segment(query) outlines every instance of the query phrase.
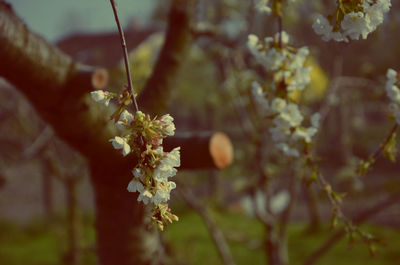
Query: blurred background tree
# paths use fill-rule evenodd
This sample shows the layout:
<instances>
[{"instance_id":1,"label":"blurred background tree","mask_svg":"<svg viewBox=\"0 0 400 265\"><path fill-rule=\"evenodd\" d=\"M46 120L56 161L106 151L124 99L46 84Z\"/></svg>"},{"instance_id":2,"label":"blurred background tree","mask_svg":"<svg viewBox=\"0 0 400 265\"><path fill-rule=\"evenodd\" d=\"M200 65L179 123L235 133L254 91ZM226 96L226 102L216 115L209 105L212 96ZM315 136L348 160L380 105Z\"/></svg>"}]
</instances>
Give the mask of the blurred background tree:
<instances>
[{"instance_id":1,"label":"blurred background tree","mask_svg":"<svg viewBox=\"0 0 400 265\"><path fill-rule=\"evenodd\" d=\"M366 40L346 44L324 42L311 30L312 14L333 7L333 1L298 1L288 9L283 24L297 46L308 45L312 51L307 63L313 67L311 85L299 97L311 111L327 110L317 142L317 150L322 168L336 191L347 192L343 211L352 218L369 217L367 228L386 238L387 246L371 261L362 244L357 244L347 252L345 239L336 247L331 244L344 235L328 233L329 203L322 192L304 182L295 194L286 189L294 174L281 158L274 153L250 96L251 80L269 78L252 61L246 48L247 34L252 33L268 37L277 30L274 18L256 15L251 1L229 0L199 0L190 16L190 44L166 103L168 111L176 120L177 127L181 134L196 131L226 131L235 145L234 163L225 170L181 171L176 178L181 189L173 195L172 205L182 220L169 227L165 234L140 236L139 244L147 250L143 263L178 264L259 264L268 262L274 264L266 243L271 236L264 222L256 216L255 205L282 204L277 216L281 219L289 203L283 194L290 193L289 201L297 202L288 218L287 243L290 264L366 264L398 264L400 209L397 203L399 191L398 165L381 158L365 178L353 177L360 158L364 159L378 147L391 125L386 118L386 102L384 88L384 75L388 67L398 69L398 29L400 4L394 1L384 24ZM107 163L97 156L86 152L83 157L59 140L47 122L55 119L42 114L42 119L11 83L21 91L20 84L4 75L14 68L0 59L2 81L0 85L0 151L0 179L3 184L0 191L0 215L2 219L0 237L0 264L95 264L99 261L96 255L95 202L89 175L104 174L96 164ZM108 88L119 92L125 81L118 37L108 2L75 5L77 11L68 11L61 6L50 7L50 3L14 1L16 11L30 26L28 18L36 13L36 20L48 25L39 24L32 28L40 34L52 24L68 23L63 29L68 35L62 36L60 27L45 36L73 59L83 64L106 68L109 75ZM166 38L171 1L148 1L147 7L139 6L145 4L121 1L119 10L124 11L127 40L136 88L140 91L146 87ZM127 176L120 178L120 186L109 191L102 202L129 212L128 221L138 220L143 213L130 193L107 198L108 194L124 194ZM266 199L255 191L259 184L260 174L266 174L276 181L269 187L272 197ZM50 24L39 11L45 12L62 18ZM115 169L111 165L105 172L116 179ZM113 252L120 242L110 242L114 247L101 250ZM105 115L101 109L90 115L97 117ZM4 51L6 42L0 37L0 50ZM72 21L63 19L71 14L79 16ZM141 21L145 9L149 11L146 22ZM318 259L328 248L332 253ZM94 189L111 184L106 180ZM121 264L143 264L131 260ZM107 26L98 27L106 20L110 22ZM56 134L66 135L56 128ZM138 212L132 217L133 208Z\"/></svg>"}]
</instances>

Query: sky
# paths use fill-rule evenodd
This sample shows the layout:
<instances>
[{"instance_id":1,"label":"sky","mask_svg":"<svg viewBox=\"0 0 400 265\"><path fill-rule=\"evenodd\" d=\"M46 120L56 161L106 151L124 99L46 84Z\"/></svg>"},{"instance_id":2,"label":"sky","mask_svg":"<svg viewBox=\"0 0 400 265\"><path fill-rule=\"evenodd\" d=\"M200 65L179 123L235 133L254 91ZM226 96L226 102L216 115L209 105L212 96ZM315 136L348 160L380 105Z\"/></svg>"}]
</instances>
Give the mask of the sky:
<instances>
[{"instance_id":1,"label":"sky","mask_svg":"<svg viewBox=\"0 0 400 265\"><path fill-rule=\"evenodd\" d=\"M73 32L89 32L87 33L110 31L116 30L116 26L111 6L109 0L5 0L13 6L15 11L21 19L23 19L30 29L40 34L50 41L53 42ZM155 4L156 0L116 0L122 25L127 25L129 21L133 18L139 22L145 24L152 11Z\"/></svg>"}]
</instances>

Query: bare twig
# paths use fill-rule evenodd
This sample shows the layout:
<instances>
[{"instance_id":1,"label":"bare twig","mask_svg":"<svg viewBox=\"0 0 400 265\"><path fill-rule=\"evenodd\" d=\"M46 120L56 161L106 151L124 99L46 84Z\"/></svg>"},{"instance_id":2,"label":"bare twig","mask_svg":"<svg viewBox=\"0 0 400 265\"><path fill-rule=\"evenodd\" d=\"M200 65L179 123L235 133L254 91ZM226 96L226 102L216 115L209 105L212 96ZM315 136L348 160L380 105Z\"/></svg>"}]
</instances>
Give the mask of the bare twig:
<instances>
[{"instance_id":1,"label":"bare twig","mask_svg":"<svg viewBox=\"0 0 400 265\"><path fill-rule=\"evenodd\" d=\"M283 30L282 21L282 16L278 15L277 22L278 26L279 40L279 47L281 50L283 46L282 39L282 34Z\"/></svg>"},{"instance_id":2,"label":"bare twig","mask_svg":"<svg viewBox=\"0 0 400 265\"><path fill-rule=\"evenodd\" d=\"M128 87L131 93L132 100L134 104L135 110L135 111L139 111L139 108L137 103L135 94L133 88L132 79L130 70L130 66L129 62L128 55L127 47L124 35L123 29L120 23L116 6L115 1L116 0L110 0L111 6L112 4L113 11L117 25L121 41L121 43L123 51L126 74L127 74Z\"/></svg>"},{"instance_id":3,"label":"bare twig","mask_svg":"<svg viewBox=\"0 0 400 265\"><path fill-rule=\"evenodd\" d=\"M52 138L54 134L50 126L46 126L42 131L40 134L30 146L25 149L22 155L22 158L27 159L34 157L35 155L39 153L44 149L51 138Z\"/></svg>"},{"instance_id":4,"label":"bare twig","mask_svg":"<svg viewBox=\"0 0 400 265\"><path fill-rule=\"evenodd\" d=\"M378 158L385 148L390 141L393 135L394 135L398 128L398 124L396 123L392 128L390 132L384 141L379 147L372 155L371 157L373 160L374 161Z\"/></svg>"},{"instance_id":5,"label":"bare twig","mask_svg":"<svg viewBox=\"0 0 400 265\"><path fill-rule=\"evenodd\" d=\"M325 98L325 100L319 111L320 115L321 115L320 122L322 125L324 120L325 120L333 105L331 101L332 101L332 98L336 97L338 94L340 89L344 87L357 87L359 88L364 87L373 88L377 86L372 80L367 80L369 79L347 76L338 76L333 79L330 86L329 87L328 92Z\"/></svg>"},{"instance_id":6,"label":"bare twig","mask_svg":"<svg viewBox=\"0 0 400 265\"><path fill-rule=\"evenodd\" d=\"M389 196L385 199L378 203L372 207L365 210L356 215L353 219L353 223L357 225L362 223L367 220L371 217L377 214L396 203L400 200L400 194L394 194ZM330 238L309 256L303 264L304 265L312 265L330 249L334 246L334 244L338 242L346 233L345 229L341 229L330 237Z\"/></svg>"},{"instance_id":7,"label":"bare twig","mask_svg":"<svg viewBox=\"0 0 400 265\"><path fill-rule=\"evenodd\" d=\"M230 249L221 230L220 230L216 224L212 219L207 210L194 196L190 191L181 184L178 186L183 198L191 208L197 212L202 218L205 223L208 230L212 238L220 256L222 260L224 265L234 265L236 264L230 251Z\"/></svg>"},{"instance_id":8,"label":"bare twig","mask_svg":"<svg viewBox=\"0 0 400 265\"><path fill-rule=\"evenodd\" d=\"M290 181L289 187L290 197L291 195L290 200L287 206L284 210L281 216L280 221L279 234L280 238L285 238L287 233L287 227L293 207L296 202L296 199L298 191L298 182L296 176L292 175Z\"/></svg>"}]
</instances>

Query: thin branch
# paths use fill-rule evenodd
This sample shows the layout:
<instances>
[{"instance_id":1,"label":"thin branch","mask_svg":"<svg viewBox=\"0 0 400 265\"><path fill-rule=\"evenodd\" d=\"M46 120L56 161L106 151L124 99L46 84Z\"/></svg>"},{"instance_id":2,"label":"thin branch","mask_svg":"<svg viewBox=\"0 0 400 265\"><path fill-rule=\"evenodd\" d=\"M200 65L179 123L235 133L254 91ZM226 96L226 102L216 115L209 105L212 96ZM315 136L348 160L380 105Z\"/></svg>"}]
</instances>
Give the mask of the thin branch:
<instances>
[{"instance_id":1,"label":"thin branch","mask_svg":"<svg viewBox=\"0 0 400 265\"><path fill-rule=\"evenodd\" d=\"M121 41L121 43L123 51L125 67L127 77L128 85L128 89L130 90L133 103L134 103L135 111L139 111L139 108L137 103L135 94L133 88L132 80L129 61L128 58L128 54L127 47L126 43L122 26L121 26L115 2L115 0L110 0L114 15L117 25Z\"/></svg>"},{"instance_id":2,"label":"thin branch","mask_svg":"<svg viewBox=\"0 0 400 265\"><path fill-rule=\"evenodd\" d=\"M324 102L318 111L321 115L320 122L321 125L327 117L331 109L334 104L332 102L332 98L336 97L339 93L340 89L346 87L361 88L365 87L366 88L374 88L378 85L371 80L363 78L354 77L350 76L339 76L332 79L331 83L328 89L328 93L326 94Z\"/></svg>"},{"instance_id":3,"label":"thin branch","mask_svg":"<svg viewBox=\"0 0 400 265\"><path fill-rule=\"evenodd\" d=\"M46 126L42 131L40 134L30 146L25 149L22 155L22 158L28 159L33 157L37 154L41 152L47 145L50 140L53 136L53 132L50 126Z\"/></svg>"},{"instance_id":4,"label":"thin branch","mask_svg":"<svg viewBox=\"0 0 400 265\"><path fill-rule=\"evenodd\" d=\"M212 219L207 210L194 196L191 191L186 188L185 189L181 183L178 188L183 198L191 208L197 212L202 218L205 223L208 230L211 236L219 254L222 260L224 265L234 265L236 264L230 251L230 249L221 230L220 230L216 224Z\"/></svg>"},{"instance_id":5,"label":"thin branch","mask_svg":"<svg viewBox=\"0 0 400 265\"><path fill-rule=\"evenodd\" d=\"M281 49L283 48L282 37L283 28L282 23L282 16L278 15L277 24L278 24L279 40L279 48Z\"/></svg>"},{"instance_id":6,"label":"thin branch","mask_svg":"<svg viewBox=\"0 0 400 265\"><path fill-rule=\"evenodd\" d=\"M290 200L286 208L282 213L280 220L279 233L280 238L286 238L287 232L287 227L294 204L295 206L298 190L298 182L296 176L291 176L289 187L290 199Z\"/></svg>"},{"instance_id":7,"label":"thin branch","mask_svg":"<svg viewBox=\"0 0 400 265\"><path fill-rule=\"evenodd\" d=\"M382 211L396 203L400 200L400 194L393 194L374 206L363 211L358 214L352 219L354 224L359 225L373 216L378 214ZM333 247L346 233L345 229L340 229L339 231L332 235L329 239L310 255L302 265L312 265L321 257Z\"/></svg>"},{"instance_id":8,"label":"thin branch","mask_svg":"<svg viewBox=\"0 0 400 265\"><path fill-rule=\"evenodd\" d=\"M377 150L373 153L371 157L373 160L374 161L378 158L385 148L387 144L388 144L392 137L394 135L398 128L398 124L396 123L392 128L390 132L384 141Z\"/></svg>"}]
</instances>

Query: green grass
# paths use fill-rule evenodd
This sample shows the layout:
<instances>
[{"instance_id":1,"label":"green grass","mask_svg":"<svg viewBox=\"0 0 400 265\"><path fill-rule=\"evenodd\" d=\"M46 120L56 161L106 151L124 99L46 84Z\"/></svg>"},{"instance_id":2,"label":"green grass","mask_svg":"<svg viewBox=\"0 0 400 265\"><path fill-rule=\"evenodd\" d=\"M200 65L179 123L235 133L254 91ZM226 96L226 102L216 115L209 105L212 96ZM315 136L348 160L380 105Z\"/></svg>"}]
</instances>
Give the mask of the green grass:
<instances>
[{"instance_id":1,"label":"green grass","mask_svg":"<svg viewBox=\"0 0 400 265\"><path fill-rule=\"evenodd\" d=\"M41 223L33 223L28 226L21 227L7 223L0 223L0 264L15 265L25 264L30 265L49 265L62 264L63 256L66 248L64 227L61 223L49 225ZM222 264L212 241L200 217L192 212L180 213L180 221L169 226L164 234L165 239L169 243L169 247L174 255L177 263L181 262L186 264L201 265L205 264L210 265ZM343 239L337 244L325 255L314 264L319 265L398 265L400 260L400 235L399 230L368 225L362 229L384 238L387 243L387 247L379 247L375 257L371 258L366 245L358 242L349 250L347 240ZM262 246L262 242L264 231L263 227L255 220L238 214L220 213L213 211L212 216L227 237L233 255L238 265L265 264L265 258ZM323 243L327 238L333 234L329 229L322 229L318 234L306 234L306 224L292 224L289 228L289 248L291 265L301 265L307 257ZM95 233L90 221L86 220L82 230L82 236L85 240L80 242L86 246L93 246ZM90 252L83 255L82 265L95 265L95 256Z\"/></svg>"},{"instance_id":2,"label":"green grass","mask_svg":"<svg viewBox=\"0 0 400 265\"><path fill-rule=\"evenodd\" d=\"M54 231L49 230L44 226L35 224L24 229L22 229L14 225L2 223L0 226L0 264L15 265L25 264L34 265L47 265L60 264L61 260L61 255L60 240Z\"/></svg>"},{"instance_id":3,"label":"green grass","mask_svg":"<svg viewBox=\"0 0 400 265\"><path fill-rule=\"evenodd\" d=\"M400 261L400 231L395 229L381 227L369 225L361 228L384 239L388 246L384 247L378 246L378 250L375 257L371 257L368 250L368 247L359 240L350 248L346 237L339 241L327 254L322 256L315 264L326 265L398 265ZM194 213L189 213L181 217L179 223L172 225L167 229L166 236L170 242L172 250L176 253L177 259L194 265L207 264L212 265L221 264L218 254L215 249L211 238L206 230L200 217ZM263 228L256 220L235 214L218 214L214 213L213 217L227 236L231 250L237 264L265 264L265 258L262 246L262 239L264 232ZM323 228L319 233L311 234L306 232L307 228L307 224L291 224L289 228L289 240L288 238L290 264L295 265L301 265L307 257L332 235L336 231L331 231L327 228Z\"/></svg>"}]
</instances>

